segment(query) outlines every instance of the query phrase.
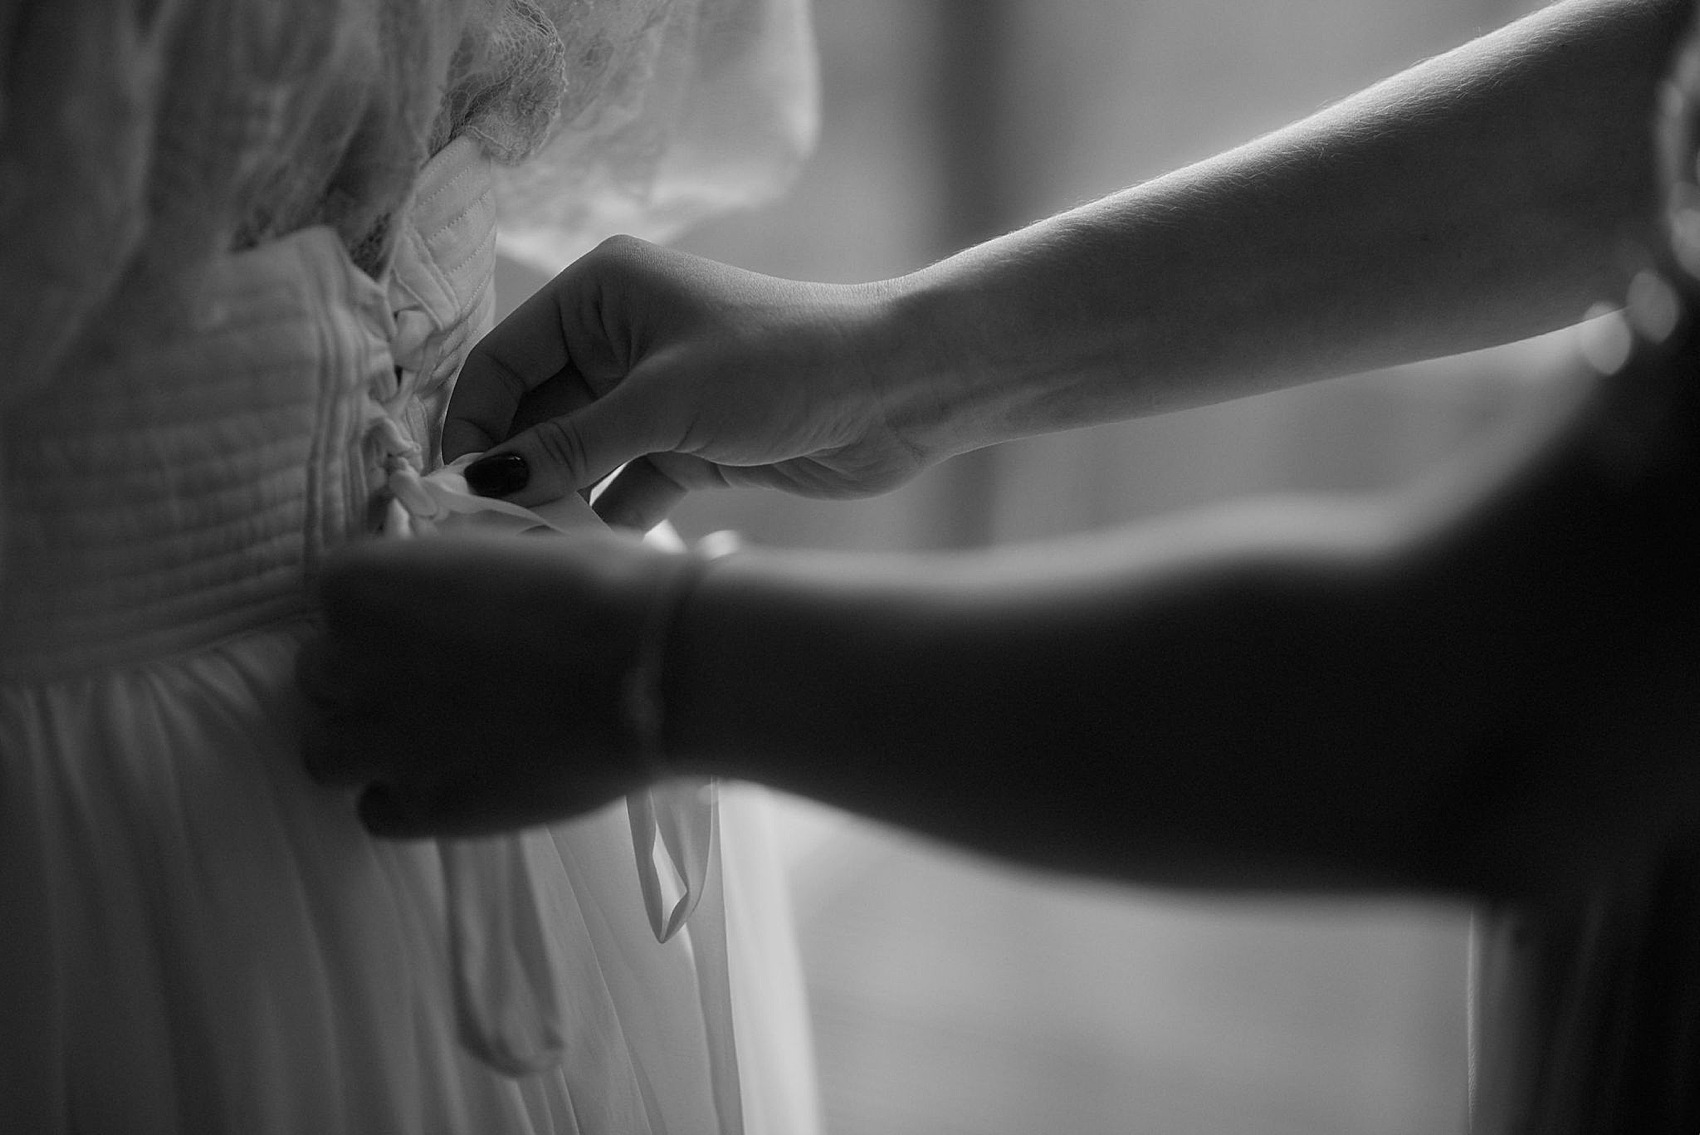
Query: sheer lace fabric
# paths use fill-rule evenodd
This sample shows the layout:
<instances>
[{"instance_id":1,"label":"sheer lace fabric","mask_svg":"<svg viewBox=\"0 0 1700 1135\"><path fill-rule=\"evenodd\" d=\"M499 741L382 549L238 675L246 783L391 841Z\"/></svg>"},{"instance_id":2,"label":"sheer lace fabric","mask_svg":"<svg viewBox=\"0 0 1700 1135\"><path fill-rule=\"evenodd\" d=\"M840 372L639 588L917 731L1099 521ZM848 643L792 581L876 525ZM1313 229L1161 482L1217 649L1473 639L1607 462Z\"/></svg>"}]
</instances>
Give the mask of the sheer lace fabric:
<instances>
[{"instance_id":1,"label":"sheer lace fabric","mask_svg":"<svg viewBox=\"0 0 1700 1135\"><path fill-rule=\"evenodd\" d=\"M504 232L522 254L558 265L615 230L660 238L714 210L757 202L780 188L812 142L816 92L806 12L797 0L10 0L0 8L0 284L7 297L0 333L16 349L0 397L45 378L54 360L124 277L147 273L157 295L220 252L249 247L318 223L331 226L363 269L377 273L388 250L386 221L401 208L426 157L466 133L496 162Z\"/></svg>"}]
</instances>

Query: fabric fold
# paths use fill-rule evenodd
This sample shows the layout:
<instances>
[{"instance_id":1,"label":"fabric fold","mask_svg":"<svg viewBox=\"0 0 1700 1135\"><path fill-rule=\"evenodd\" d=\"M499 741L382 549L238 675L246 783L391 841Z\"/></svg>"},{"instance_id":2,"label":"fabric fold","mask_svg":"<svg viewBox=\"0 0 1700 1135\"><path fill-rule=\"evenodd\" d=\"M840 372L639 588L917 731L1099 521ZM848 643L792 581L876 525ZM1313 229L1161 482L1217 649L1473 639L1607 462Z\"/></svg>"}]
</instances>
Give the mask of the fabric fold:
<instances>
[{"instance_id":1,"label":"fabric fold","mask_svg":"<svg viewBox=\"0 0 1700 1135\"><path fill-rule=\"evenodd\" d=\"M497 1070L514 1077L530 1075L555 1065L567 1054L563 1019L570 1010L565 951L592 952L595 945L582 933L582 925L544 921L547 904L533 860L538 851L529 832L485 840L442 841L441 848L457 1028L463 1045ZM580 927L568 942L569 925Z\"/></svg>"},{"instance_id":2,"label":"fabric fold","mask_svg":"<svg viewBox=\"0 0 1700 1135\"><path fill-rule=\"evenodd\" d=\"M710 865L718 860L718 813L717 784L713 779L695 778L674 782L627 797L628 812L645 911L658 942L666 942L677 934L701 902ZM671 867L677 895L669 901L655 858L657 835Z\"/></svg>"}]
</instances>

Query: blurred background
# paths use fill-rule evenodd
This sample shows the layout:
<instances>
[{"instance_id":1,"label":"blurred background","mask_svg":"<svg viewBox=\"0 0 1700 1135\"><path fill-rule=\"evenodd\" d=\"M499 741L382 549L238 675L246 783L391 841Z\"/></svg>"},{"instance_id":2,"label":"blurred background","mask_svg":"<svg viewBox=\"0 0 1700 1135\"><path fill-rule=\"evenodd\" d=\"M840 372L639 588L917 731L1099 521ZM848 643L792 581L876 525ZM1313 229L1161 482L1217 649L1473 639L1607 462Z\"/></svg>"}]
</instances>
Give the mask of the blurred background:
<instances>
[{"instance_id":1,"label":"blurred background","mask_svg":"<svg viewBox=\"0 0 1700 1135\"><path fill-rule=\"evenodd\" d=\"M1073 883L1012 871L796 801L780 812L817 1044L827 1135L1026 1135L1033 1132L1248 1135L1400 1135L1464 1130L1467 909L1443 904L1216 900ZM878 279L916 268L968 244L1246 141L1539 6L1514 0L816 0L825 111L819 151L785 201L704 227L678 243L697 252L774 275L837 281ZM1373 491L1419 475L1535 412L1569 374L1570 341L1562 335L1474 355L1319 384L1223 406L1016 443L958 457L885 498L829 504L754 491L696 495L674 517L687 538L728 527L761 544L879 550L959 548L1061 535L1245 494L1292 490Z\"/></svg>"}]
</instances>

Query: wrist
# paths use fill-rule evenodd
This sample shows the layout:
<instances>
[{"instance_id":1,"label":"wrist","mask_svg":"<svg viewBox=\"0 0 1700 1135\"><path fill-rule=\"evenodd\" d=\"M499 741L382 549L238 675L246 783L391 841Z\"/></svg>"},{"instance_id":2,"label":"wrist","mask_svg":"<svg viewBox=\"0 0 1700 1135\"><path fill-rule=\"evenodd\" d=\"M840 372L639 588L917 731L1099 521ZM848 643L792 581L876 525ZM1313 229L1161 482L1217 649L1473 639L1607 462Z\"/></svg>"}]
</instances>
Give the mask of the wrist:
<instances>
[{"instance_id":1,"label":"wrist","mask_svg":"<svg viewBox=\"0 0 1700 1135\"><path fill-rule=\"evenodd\" d=\"M889 283L890 336L915 344L914 358L904 360L908 380L895 389L892 419L906 423L939 458L1022 437L1126 417L1138 412L1136 386L1129 381L1129 361L1147 355L1145 273L1125 267L1111 273L1104 265L1117 259L1107 248L1126 242L1096 211L1083 209L988 241Z\"/></svg>"},{"instance_id":2,"label":"wrist","mask_svg":"<svg viewBox=\"0 0 1700 1135\"><path fill-rule=\"evenodd\" d=\"M687 602L680 609L670 637L668 657L662 677L662 692L668 707L667 728L663 738L663 761L667 775L720 775L728 773L719 757L744 751L752 744L753 706L741 703L748 685L749 670L747 650L748 622L739 615L744 578L750 574L752 557L746 555L698 577Z\"/></svg>"},{"instance_id":3,"label":"wrist","mask_svg":"<svg viewBox=\"0 0 1700 1135\"><path fill-rule=\"evenodd\" d=\"M950 261L881 283L869 338L888 349L873 373L882 418L907 444L930 463L1007 439L996 424L994 376L998 374L996 314L986 295L954 271Z\"/></svg>"},{"instance_id":4,"label":"wrist","mask_svg":"<svg viewBox=\"0 0 1700 1135\"><path fill-rule=\"evenodd\" d=\"M771 781L772 761L790 759L805 742L797 727L799 719L818 723L832 708L820 695L818 649L826 635L813 615L812 589L796 587L784 567L791 555L762 550L734 557L700 578L675 625L664 687L670 711L666 758L670 775L725 776Z\"/></svg>"},{"instance_id":5,"label":"wrist","mask_svg":"<svg viewBox=\"0 0 1700 1135\"><path fill-rule=\"evenodd\" d=\"M984 588L959 589L957 572L941 573L928 565L947 561L794 550L761 549L737 556L708 573L693 591L674 632L667 670L669 773L733 776L797 792L827 765L865 759L868 736L882 735L881 750L906 752L929 743L938 713L933 694L954 678L934 665L951 654L960 632L976 623ZM907 723L902 737L881 733L898 719ZM952 673L972 668L945 664Z\"/></svg>"},{"instance_id":6,"label":"wrist","mask_svg":"<svg viewBox=\"0 0 1700 1135\"><path fill-rule=\"evenodd\" d=\"M737 540L729 533L713 533L688 552L677 554L666 575L653 586L652 596L640 619L634 655L619 687L621 715L634 753L645 776L653 782L675 773L670 757L677 749L678 703L680 645L686 614L714 562L737 550Z\"/></svg>"}]
</instances>

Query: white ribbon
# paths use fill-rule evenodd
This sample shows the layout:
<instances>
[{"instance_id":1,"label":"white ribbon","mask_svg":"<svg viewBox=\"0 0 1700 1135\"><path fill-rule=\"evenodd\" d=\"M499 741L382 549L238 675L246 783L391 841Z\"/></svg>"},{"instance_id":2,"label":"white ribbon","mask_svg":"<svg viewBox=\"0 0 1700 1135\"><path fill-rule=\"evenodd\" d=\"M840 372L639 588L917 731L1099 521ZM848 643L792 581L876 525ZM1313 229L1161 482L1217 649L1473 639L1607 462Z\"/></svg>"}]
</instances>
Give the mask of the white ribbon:
<instances>
[{"instance_id":1,"label":"white ribbon","mask_svg":"<svg viewBox=\"0 0 1700 1135\"><path fill-rule=\"evenodd\" d=\"M565 534L586 527L603 527L603 523L577 494L569 494L533 510L507 501L475 494L468 486L463 471L479 454L468 454L431 473L422 475L407 461L405 452L395 455L404 458L389 468L387 484L393 498L385 519L385 535L404 536L428 534L446 530L467 529L496 532L523 532L542 528Z\"/></svg>"},{"instance_id":2,"label":"white ribbon","mask_svg":"<svg viewBox=\"0 0 1700 1135\"><path fill-rule=\"evenodd\" d=\"M532 1074L556 1065L565 1053L563 1017L571 1008L568 950L590 950L590 941L569 941L567 936L583 936L582 920L553 918L548 880L559 871L559 852L545 828L492 839L441 841L457 1021L462 1043L489 1064L512 1077ZM673 938L693 914L719 861L717 789L713 780L700 778L659 785L626 798L644 910L658 943ZM471 492L463 469L479 455L471 453L427 475L413 467L419 452L392 420L384 416L373 423L373 437L384 453L390 497L383 526L387 536L411 537L469 528L498 532L569 531L603 523L582 499L573 493L534 510ZM664 524L646 538L665 547L681 546L677 533ZM669 868L664 879L658 854Z\"/></svg>"}]
</instances>

